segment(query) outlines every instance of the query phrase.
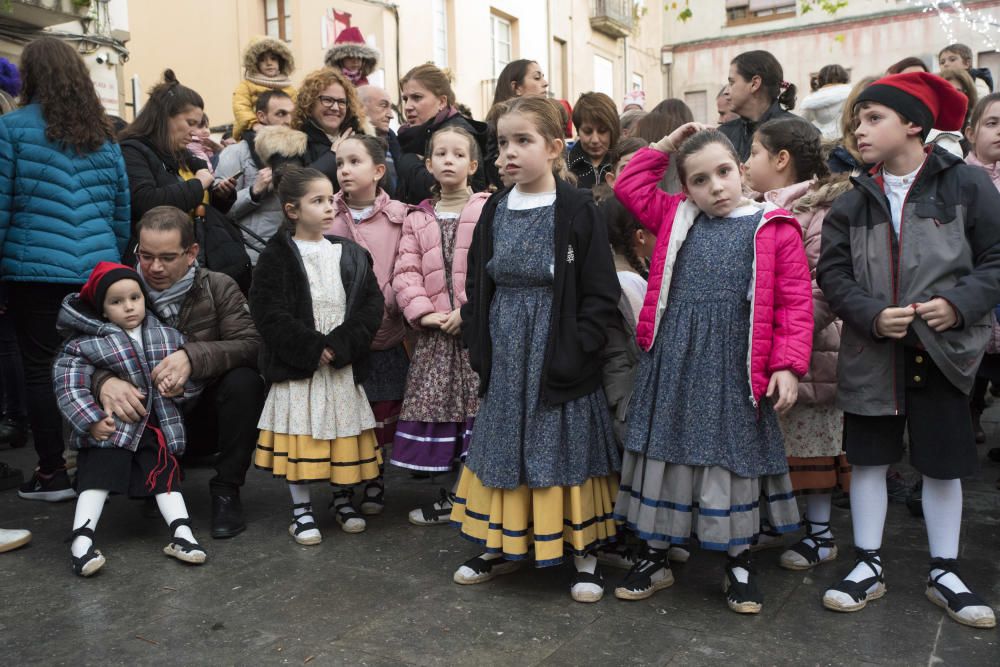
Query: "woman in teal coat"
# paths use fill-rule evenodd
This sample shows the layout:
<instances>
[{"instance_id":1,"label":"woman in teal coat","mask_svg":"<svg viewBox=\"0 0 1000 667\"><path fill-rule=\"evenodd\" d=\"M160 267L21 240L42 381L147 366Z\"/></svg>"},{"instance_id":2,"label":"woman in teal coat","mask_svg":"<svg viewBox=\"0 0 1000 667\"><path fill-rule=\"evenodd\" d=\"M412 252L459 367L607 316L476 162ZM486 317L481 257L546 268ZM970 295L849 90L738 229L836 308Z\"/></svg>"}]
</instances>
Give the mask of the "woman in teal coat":
<instances>
[{"instance_id":1,"label":"woman in teal coat","mask_svg":"<svg viewBox=\"0 0 1000 667\"><path fill-rule=\"evenodd\" d=\"M29 418L39 462L34 475L18 492L22 498L57 501L75 497L65 470L61 421L52 388L52 366L60 341L54 324L64 295L78 291L98 261L119 262L128 240L130 219L129 190L122 155L115 141L112 126L100 103L84 63L73 46L48 35L26 45L21 58L22 86L20 100L24 107L0 117L0 275L8 290L8 306L13 316L24 366Z\"/></svg>"}]
</instances>

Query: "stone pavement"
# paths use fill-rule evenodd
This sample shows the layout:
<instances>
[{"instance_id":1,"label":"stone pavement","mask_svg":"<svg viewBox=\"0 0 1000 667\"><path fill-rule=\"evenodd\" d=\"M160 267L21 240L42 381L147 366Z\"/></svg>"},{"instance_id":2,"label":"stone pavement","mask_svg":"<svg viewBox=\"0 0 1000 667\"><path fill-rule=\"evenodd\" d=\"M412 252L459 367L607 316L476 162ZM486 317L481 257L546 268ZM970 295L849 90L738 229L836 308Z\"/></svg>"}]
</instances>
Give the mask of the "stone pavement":
<instances>
[{"instance_id":1,"label":"stone pavement","mask_svg":"<svg viewBox=\"0 0 1000 667\"><path fill-rule=\"evenodd\" d=\"M851 557L849 512L835 509L833 522L842 554L837 562L810 573L794 573L777 568L778 550L758 555L765 605L760 616L743 617L728 611L721 591L723 555L696 550L687 564L675 566L676 585L643 602L617 601L609 589L624 573L605 569L609 591L599 604L578 604L568 597L569 566L527 570L477 586L460 587L450 580L455 567L478 551L448 527L412 527L405 518L409 508L433 498L446 480L416 480L396 469L389 473L386 515L369 520L367 533L343 534L325 511L318 517L325 541L317 547L298 547L287 534L290 501L283 483L253 469L243 496L250 524L247 532L227 542L209 539L208 469L190 471L184 488L197 534L210 553L207 565L192 568L161 555L168 536L161 519L142 519L139 502L113 498L102 517L96 541L107 557L107 565L94 579L78 579L71 572L65 538L71 527L74 505L21 501L13 490L0 494L0 527L32 529L35 538L28 547L0 556L0 663L12 666L38 664L331 665L708 665L1000 665L1000 632L959 627L923 597L927 542L921 521L912 518L902 504L891 504L884 548L889 595L858 614L842 615L822 609L821 593L847 571ZM994 489L1000 466L985 461L977 477L967 483L961 557L966 578L989 603L1000 606L1000 492ZM35 460L29 448L0 451L0 458L27 471ZM1000 445L999 409L988 412L989 446ZM324 509L329 500L329 488L314 487L314 506Z\"/></svg>"}]
</instances>

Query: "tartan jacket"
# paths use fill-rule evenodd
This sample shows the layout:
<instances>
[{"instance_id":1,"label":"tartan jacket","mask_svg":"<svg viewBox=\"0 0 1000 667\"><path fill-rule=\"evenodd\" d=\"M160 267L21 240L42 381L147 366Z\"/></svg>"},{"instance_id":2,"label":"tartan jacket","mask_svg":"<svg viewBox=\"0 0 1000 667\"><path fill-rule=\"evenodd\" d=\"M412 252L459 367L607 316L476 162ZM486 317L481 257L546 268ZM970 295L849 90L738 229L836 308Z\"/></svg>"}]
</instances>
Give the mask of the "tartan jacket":
<instances>
[{"instance_id":1,"label":"tartan jacket","mask_svg":"<svg viewBox=\"0 0 1000 667\"><path fill-rule=\"evenodd\" d=\"M83 447L120 448L136 451L151 414L156 416L156 425L162 432L169 451L176 455L183 453L186 444L183 417L178 402L195 397L202 388L189 380L182 397L168 399L159 394L151 380L151 370L168 355L180 349L185 340L177 330L165 325L148 309L143 325L142 338L144 351L140 351L125 331L116 325L103 320L73 292L64 299L57 320L57 330L68 339L55 361L53 372L54 389L60 411L72 428L71 445L75 450ZM133 425L116 419L116 430L109 440L99 442L89 435L89 426L107 417L91 391L91 378L96 369L107 370L145 392L147 416Z\"/></svg>"}]
</instances>

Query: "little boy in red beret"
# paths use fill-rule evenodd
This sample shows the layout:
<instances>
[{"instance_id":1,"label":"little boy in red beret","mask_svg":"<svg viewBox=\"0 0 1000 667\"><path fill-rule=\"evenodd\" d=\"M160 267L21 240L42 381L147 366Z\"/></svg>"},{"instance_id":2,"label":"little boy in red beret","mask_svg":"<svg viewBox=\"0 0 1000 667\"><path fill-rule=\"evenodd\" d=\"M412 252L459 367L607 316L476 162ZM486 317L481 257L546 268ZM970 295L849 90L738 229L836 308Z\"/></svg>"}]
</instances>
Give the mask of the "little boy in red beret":
<instances>
[{"instance_id":1,"label":"little boy in red beret","mask_svg":"<svg viewBox=\"0 0 1000 667\"><path fill-rule=\"evenodd\" d=\"M110 262L99 262L78 294L70 294L63 300L56 326L69 339L54 362L53 384L60 411L72 430L71 445L78 450L76 487L78 494L71 548L71 564L76 575L91 576L105 565L105 556L94 547L94 534L108 495L114 493L138 497L153 497L171 533L171 541L163 550L166 555L195 565L205 562L206 553L193 537L190 520L180 489L181 476L177 458L185 449L184 421L177 402L197 395L198 388L190 383L180 391L174 389L171 378L162 378L158 386L152 381L151 370L185 342L178 331L163 324L152 311L146 310L146 293L138 273L128 266ZM91 379L96 368L106 370L144 390L147 412L143 420L133 424L118 422L104 411L91 392Z\"/></svg>"},{"instance_id":2,"label":"little boy in red beret","mask_svg":"<svg viewBox=\"0 0 1000 667\"><path fill-rule=\"evenodd\" d=\"M886 76L862 91L854 107L857 145L864 163L877 165L868 173L853 176L854 189L836 199L824 223L818 282L833 310L844 322L839 360L838 403L845 413L844 446L852 469L851 500L856 562L845 579L825 592L823 605L835 611L854 612L886 593L880 549L887 508L886 470L903 456L903 432L908 426L910 462L923 475L923 505L931 558L925 595L959 623L980 628L995 627L994 611L968 588L957 569L962 507L961 477L971 474L978 463L968 398L990 334L990 313L1000 299L1000 197L987 176L941 148L923 143L931 128L962 131L968 101L946 81L932 73L920 72Z\"/></svg>"}]
</instances>

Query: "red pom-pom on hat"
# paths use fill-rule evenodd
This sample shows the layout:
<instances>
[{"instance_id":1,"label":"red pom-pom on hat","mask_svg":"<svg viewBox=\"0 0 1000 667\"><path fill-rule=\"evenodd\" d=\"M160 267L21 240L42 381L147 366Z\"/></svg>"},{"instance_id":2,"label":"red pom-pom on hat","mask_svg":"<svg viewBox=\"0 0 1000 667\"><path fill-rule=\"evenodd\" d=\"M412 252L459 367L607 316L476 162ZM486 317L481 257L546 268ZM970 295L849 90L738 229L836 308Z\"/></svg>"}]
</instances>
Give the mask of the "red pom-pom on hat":
<instances>
[{"instance_id":1,"label":"red pom-pom on hat","mask_svg":"<svg viewBox=\"0 0 1000 667\"><path fill-rule=\"evenodd\" d=\"M878 103L893 109L909 120L921 126L928 133L932 128L947 131L960 131L964 127L969 100L949 82L941 77L927 72L911 72L886 76L874 82L859 95L856 104L868 101Z\"/></svg>"}]
</instances>

